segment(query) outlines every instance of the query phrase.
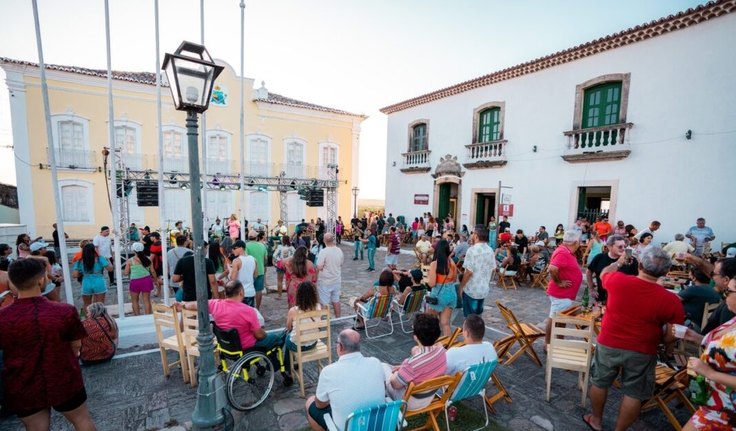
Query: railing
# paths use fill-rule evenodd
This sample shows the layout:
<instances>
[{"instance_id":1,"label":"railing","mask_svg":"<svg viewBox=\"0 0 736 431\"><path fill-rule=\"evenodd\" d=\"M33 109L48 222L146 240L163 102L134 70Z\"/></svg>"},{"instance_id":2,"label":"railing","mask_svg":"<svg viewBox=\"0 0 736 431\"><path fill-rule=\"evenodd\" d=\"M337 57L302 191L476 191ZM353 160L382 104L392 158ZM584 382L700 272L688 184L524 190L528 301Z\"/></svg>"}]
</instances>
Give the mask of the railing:
<instances>
[{"instance_id":1,"label":"railing","mask_svg":"<svg viewBox=\"0 0 736 431\"><path fill-rule=\"evenodd\" d=\"M96 153L92 151L82 150L66 150L57 149L55 156L57 168L76 169L94 169L96 164Z\"/></svg>"},{"instance_id":2,"label":"railing","mask_svg":"<svg viewBox=\"0 0 736 431\"><path fill-rule=\"evenodd\" d=\"M177 158L171 157L164 157L164 172L189 172L189 168L188 157L181 157Z\"/></svg>"},{"instance_id":3,"label":"railing","mask_svg":"<svg viewBox=\"0 0 736 431\"><path fill-rule=\"evenodd\" d=\"M218 158L214 158L208 157L206 164L206 171L208 174L223 173L221 174L237 172L237 168L234 162L230 160L222 160Z\"/></svg>"},{"instance_id":4,"label":"railing","mask_svg":"<svg viewBox=\"0 0 736 431\"><path fill-rule=\"evenodd\" d=\"M507 140L498 140L496 141L486 142L466 145L467 151L467 158L469 162L485 161L502 160L506 160L506 150Z\"/></svg>"},{"instance_id":5,"label":"railing","mask_svg":"<svg viewBox=\"0 0 736 431\"><path fill-rule=\"evenodd\" d=\"M420 151L415 151L401 154L404 158L404 168L429 168L430 166L429 162L430 150L422 150Z\"/></svg>"},{"instance_id":6,"label":"railing","mask_svg":"<svg viewBox=\"0 0 736 431\"><path fill-rule=\"evenodd\" d=\"M594 221L598 217L604 218L608 218L608 214L609 214L608 210L604 210L599 208L595 208L589 209L589 207L577 212L577 217L580 218L584 217L590 221Z\"/></svg>"},{"instance_id":7,"label":"railing","mask_svg":"<svg viewBox=\"0 0 736 431\"><path fill-rule=\"evenodd\" d=\"M620 123L606 126L582 129L577 129L564 132L564 135L568 137L568 144L567 153L578 154L625 150L627 145L625 141L627 130L633 126L633 123Z\"/></svg>"}]
</instances>

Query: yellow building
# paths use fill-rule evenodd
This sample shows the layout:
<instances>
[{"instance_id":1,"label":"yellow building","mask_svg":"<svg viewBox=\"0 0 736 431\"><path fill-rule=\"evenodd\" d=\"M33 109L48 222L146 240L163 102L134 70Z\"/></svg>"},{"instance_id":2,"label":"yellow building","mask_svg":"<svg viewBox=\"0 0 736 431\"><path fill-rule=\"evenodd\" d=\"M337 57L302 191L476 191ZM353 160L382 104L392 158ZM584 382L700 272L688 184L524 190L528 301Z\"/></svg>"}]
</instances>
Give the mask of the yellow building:
<instances>
[{"instance_id":1,"label":"yellow building","mask_svg":"<svg viewBox=\"0 0 736 431\"><path fill-rule=\"evenodd\" d=\"M279 176L327 179L327 165L338 164L340 182L337 191L337 213L345 220L351 217L353 205L351 188L357 184L360 125L365 116L303 102L269 92L263 84L255 90L252 79L245 78L245 124L244 153L240 144L240 78L228 64L217 61L226 67L217 80L212 102L206 114L207 188L205 195L206 229L217 217L224 218L233 213L241 214L241 193L245 194L242 215L251 222L261 217L263 224L274 226L280 215L279 193L264 191L248 185L254 179ZM113 160L103 155L103 149L108 146L107 71L67 66L47 65L47 71L52 127L65 227L71 238L90 238L104 225L112 225L106 172ZM36 63L0 58L9 91L20 217L20 222L27 225L32 237L39 235L50 237L55 216L39 69ZM150 170L154 179L159 171L155 73L113 72L114 133L121 160L127 169L138 172ZM130 222L165 228L180 220L191 226L189 191L181 188L185 183L167 175L163 223L159 222L158 207L138 207L135 187L128 197ZM169 89L162 86L164 173L187 173L188 165L185 113L174 110ZM296 191L287 192L288 222L292 224L318 217L327 218L327 208L307 207ZM243 175L247 186L241 192L233 179L239 176L241 156L245 164ZM200 144L204 128L200 120Z\"/></svg>"}]
</instances>

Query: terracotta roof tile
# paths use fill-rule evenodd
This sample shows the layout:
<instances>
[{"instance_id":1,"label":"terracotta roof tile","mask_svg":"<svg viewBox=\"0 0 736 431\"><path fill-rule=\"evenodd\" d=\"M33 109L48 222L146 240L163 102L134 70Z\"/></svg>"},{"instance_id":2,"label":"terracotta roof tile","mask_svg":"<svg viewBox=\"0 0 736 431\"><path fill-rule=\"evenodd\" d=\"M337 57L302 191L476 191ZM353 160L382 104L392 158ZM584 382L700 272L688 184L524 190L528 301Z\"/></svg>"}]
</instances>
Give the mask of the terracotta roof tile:
<instances>
[{"instance_id":1,"label":"terracotta roof tile","mask_svg":"<svg viewBox=\"0 0 736 431\"><path fill-rule=\"evenodd\" d=\"M380 111L385 114L389 114L447 97L496 83L590 56L595 54L638 42L697 24L736 11L736 0L718 0L665 17L622 31L552 54L457 84L384 107Z\"/></svg>"},{"instance_id":2,"label":"terracotta roof tile","mask_svg":"<svg viewBox=\"0 0 736 431\"><path fill-rule=\"evenodd\" d=\"M325 112L358 117L363 118L367 118L367 116L360 114L356 114L341 110L322 106L286 97L269 91L267 99L260 98L254 99L255 101L287 106L296 107Z\"/></svg>"}]
</instances>

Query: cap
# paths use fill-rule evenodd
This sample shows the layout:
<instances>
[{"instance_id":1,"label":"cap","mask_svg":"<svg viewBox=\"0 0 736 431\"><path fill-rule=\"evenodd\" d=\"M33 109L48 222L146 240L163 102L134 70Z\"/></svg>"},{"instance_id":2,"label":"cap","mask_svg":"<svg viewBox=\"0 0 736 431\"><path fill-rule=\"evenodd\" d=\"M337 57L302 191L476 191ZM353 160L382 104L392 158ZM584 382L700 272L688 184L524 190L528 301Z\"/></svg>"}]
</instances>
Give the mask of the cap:
<instances>
[{"instance_id":1,"label":"cap","mask_svg":"<svg viewBox=\"0 0 736 431\"><path fill-rule=\"evenodd\" d=\"M143 244L139 242L136 242L132 244L132 250L135 252L140 252L144 251L144 246Z\"/></svg>"},{"instance_id":2,"label":"cap","mask_svg":"<svg viewBox=\"0 0 736 431\"><path fill-rule=\"evenodd\" d=\"M48 247L48 243L47 243L43 241L39 241L32 243L30 246L30 250L31 252L35 252Z\"/></svg>"},{"instance_id":3,"label":"cap","mask_svg":"<svg viewBox=\"0 0 736 431\"><path fill-rule=\"evenodd\" d=\"M244 241L240 240L238 240L233 243L232 248L245 248L246 245Z\"/></svg>"},{"instance_id":4,"label":"cap","mask_svg":"<svg viewBox=\"0 0 736 431\"><path fill-rule=\"evenodd\" d=\"M729 247L726 252L726 256L727 258L731 258L736 257L736 247Z\"/></svg>"},{"instance_id":5,"label":"cap","mask_svg":"<svg viewBox=\"0 0 736 431\"><path fill-rule=\"evenodd\" d=\"M256 231L252 230L248 233L248 238L250 239L254 239L258 236L257 235Z\"/></svg>"}]
</instances>

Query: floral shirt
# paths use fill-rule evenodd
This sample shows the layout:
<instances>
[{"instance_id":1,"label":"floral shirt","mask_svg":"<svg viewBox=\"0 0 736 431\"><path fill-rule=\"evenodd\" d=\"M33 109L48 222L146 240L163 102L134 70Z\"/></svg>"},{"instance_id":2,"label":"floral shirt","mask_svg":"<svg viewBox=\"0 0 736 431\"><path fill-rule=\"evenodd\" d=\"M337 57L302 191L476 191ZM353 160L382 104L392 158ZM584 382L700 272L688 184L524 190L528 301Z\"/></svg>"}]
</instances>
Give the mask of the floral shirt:
<instances>
[{"instance_id":1,"label":"floral shirt","mask_svg":"<svg viewBox=\"0 0 736 431\"><path fill-rule=\"evenodd\" d=\"M472 272L472 276L464 287L463 292L473 299L484 299L488 294L490 287L490 278L496 268L496 264L493 250L485 243L477 243L468 249L465 255L463 266Z\"/></svg>"},{"instance_id":2,"label":"floral shirt","mask_svg":"<svg viewBox=\"0 0 736 431\"><path fill-rule=\"evenodd\" d=\"M736 428L736 392L722 384L707 380L711 393L706 405L699 408L694 415L692 419L697 429L718 430L731 430ZM736 317L707 334L701 343L704 348L701 358L704 361L716 371L736 376L736 329L732 329L716 338L717 333L723 329L736 323Z\"/></svg>"}]
</instances>

